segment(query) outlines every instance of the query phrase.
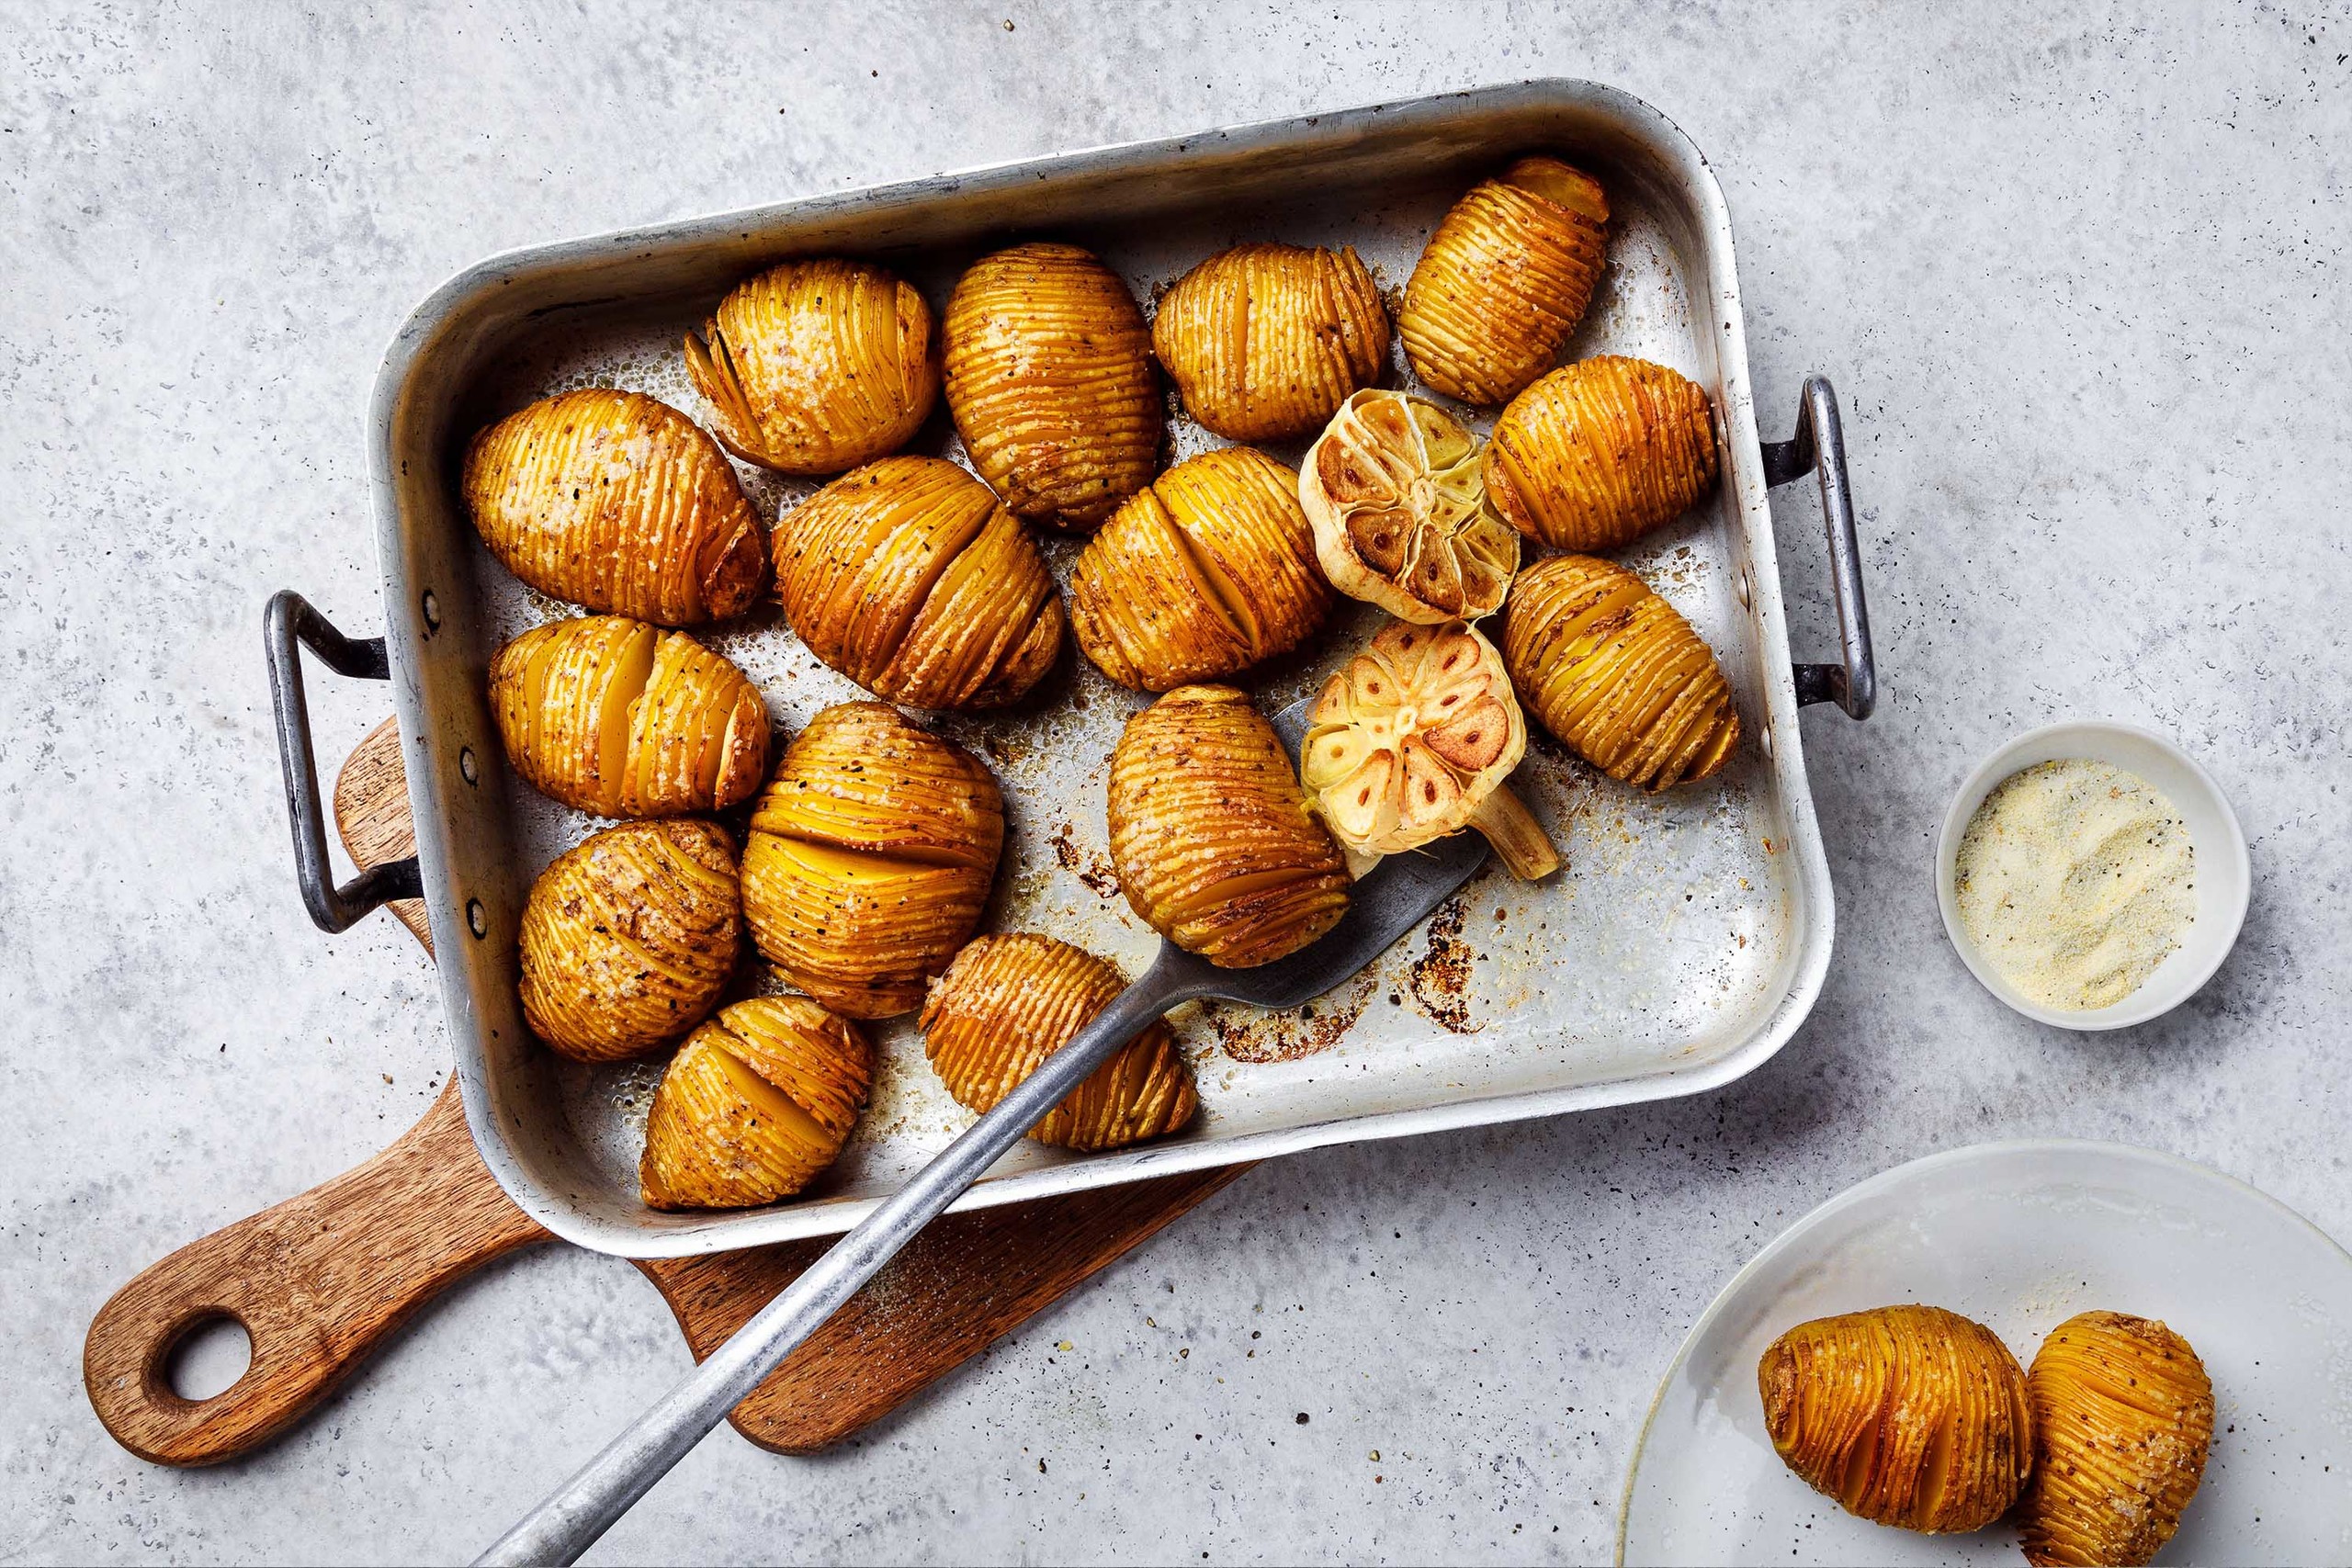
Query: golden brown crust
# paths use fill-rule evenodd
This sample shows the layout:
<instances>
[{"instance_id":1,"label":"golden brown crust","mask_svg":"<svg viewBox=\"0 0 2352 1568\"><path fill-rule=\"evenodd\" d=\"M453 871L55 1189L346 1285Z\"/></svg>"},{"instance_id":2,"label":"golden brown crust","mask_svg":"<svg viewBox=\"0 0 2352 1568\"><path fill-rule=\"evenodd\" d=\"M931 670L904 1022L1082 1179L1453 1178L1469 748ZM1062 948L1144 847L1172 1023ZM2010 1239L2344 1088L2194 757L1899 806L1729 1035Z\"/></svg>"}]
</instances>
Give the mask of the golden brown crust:
<instances>
[{"instance_id":1,"label":"golden brown crust","mask_svg":"<svg viewBox=\"0 0 2352 1568\"><path fill-rule=\"evenodd\" d=\"M1590 553L1615 549L1688 510L1714 486L1718 461L1709 403L1703 389L1668 367L1636 358L1606 355L1561 367L1524 389L1498 418L1484 458L1487 490L1498 512L1521 534L1555 547Z\"/></svg>"},{"instance_id":2,"label":"golden brown crust","mask_svg":"<svg viewBox=\"0 0 2352 1568\"><path fill-rule=\"evenodd\" d=\"M697 1030L673 1059L654 1094L640 1165L640 1193L648 1206L667 1210L745 1207L770 1202L799 1193L839 1156L870 1092L874 1067L873 1048L858 1027L799 996L756 998L734 1004Z\"/></svg>"},{"instance_id":3,"label":"golden brown crust","mask_svg":"<svg viewBox=\"0 0 2352 1568\"><path fill-rule=\"evenodd\" d=\"M977 938L964 948L931 990L920 1020L929 1060L952 1096L967 1110L985 1114L1122 992L1125 984L1112 965L1077 947L1045 936L1017 933ZM1115 1148L1177 1131L1190 1122L1198 1108L1192 1075L1164 1021L1154 1021L1096 1069L1027 1134L1039 1143L1087 1151Z\"/></svg>"},{"instance_id":4,"label":"golden brown crust","mask_svg":"<svg viewBox=\"0 0 2352 1568\"><path fill-rule=\"evenodd\" d=\"M1323 935L1343 914L1350 890L1343 857L1328 829L1310 814L1282 740L1244 694L1227 686L1183 686L1130 718L1113 753L1109 790L1110 852L1132 908L1169 940L1222 967L1251 967L1282 957Z\"/></svg>"},{"instance_id":5,"label":"golden brown crust","mask_svg":"<svg viewBox=\"0 0 2352 1568\"><path fill-rule=\"evenodd\" d=\"M541 400L476 434L463 464L460 493L484 543L514 575L538 592L600 612L624 615L666 626L691 625L741 615L756 599L766 572L765 536L717 443L684 414L649 396L594 388Z\"/></svg>"},{"instance_id":6,"label":"golden brown crust","mask_svg":"<svg viewBox=\"0 0 2352 1568\"><path fill-rule=\"evenodd\" d=\"M1333 598L1315 562L1313 534L1298 502L1295 472L1253 448L1228 447L1204 454L1173 468L1125 502L1081 553L1071 575L1071 620L1081 647L1102 672L1125 685L1152 691L1234 673L1292 649L1321 627Z\"/></svg>"},{"instance_id":7,"label":"golden brown crust","mask_svg":"<svg viewBox=\"0 0 2352 1568\"><path fill-rule=\"evenodd\" d=\"M1408 358L1422 381L1444 394L1481 406L1503 403L1543 373L1562 350L1584 312L1604 264L1608 203L1599 183L1557 159L1533 154L1471 189L1445 215L1408 280L1398 326Z\"/></svg>"},{"instance_id":8,"label":"golden brown crust","mask_svg":"<svg viewBox=\"0 0 2352 1568\"><path fill-rule=\"evenodd\" d=\"M956 285L945 315L945 395L973 466L1018 515L1080 528L1092 527L1150 479L1158 452L1162 420L1144 319L1123 281L1090 253L1074 245L1038 243L998 252L974 264Z\"/></svg>"},{"instance_id":9,"label":"golden brown crust","mask_svg":"<svg viewBox=\"0 0 2352 1568\"><path fill-rule=\"evenodd\" d=\"M1765 1353L1758 1368L1767 1433L1792 1471L1856 1516L1883 1524L1936 1533L1974 1530L2000 1517L2016 1499L2032 1469L2032 1426L2023 1374L2007 1348L1986 1327L1939 1307L1903 1304L1815 1320L1788 1330Z\"/></svg>"},{"instance_id":10,"label":"golden brown crust","mask_svg":"<svg viewBox=\"0 0 2352 1568\"><path fill-rule=\"evenodd\" d=\"M782 519L775 534L777 588L789 625L820 660L879 695L920 708L983 709L1017 701L1049 670L1060 649L1065 617L1052 577L1033 540L988 488L954 463L908 455L882 459L836 479Z\"/></svg>"},{"instance_id":11,"label":"golden brown crust","mask_svg":"<svg viewBox=\"0 0 2352 1568\"><path fill-rule=\"evenodd\" d=\"M1680 615L1632 572L1598 558L1562 555L1521 572L1505 611L1503 655L1521 701L1560 739L1611 777L1654 790L1710 777L1722 769L1737 746L1741 728L1727 683L1711 651Z\"/></svg>"},{"instance_id":12,"label":"golden brown crust","mask_svg":"<svg viewBox=\"0 0 2352 1568\"><path fill-rule=\"evenodd\" d=\"M727 808L749 797L765 773L770 732L765 705L757 690L729 660L703 648L690 637L621 616L589 616L544 624L514 638L492 658L489 673L490 701L508 757L524 781L563 805L605 817L653 818Z\"/></svg>"},{"instance_id":13,"label":"golden brown crust","mask_svg":"<svg viewBox=\"0 0 2352 1568\"><path fill-rule=\"evenodd\" d=\"M822 710L790 748L754 810L742 866L744 912L758 949L797 985L832 1010L861 1020L896 1016L920 1006L927 978L941 973L978 925L1002 844L1003 811L999 787L985 767L956 743L917 728L888 705L855 702Z\"/></svg>"},{"instance_id":14,"label":"golden brown crust","mask_svg":"<svg viewBox=\"0 0 2352 1568\"><path fill-rule=\"evenodd\" d=\"M2159 1321L2098 1310L2060 1324L2039 1350L2026 1379L2037 1440L2036 1473L2018 1510L2024 1553L2034 1565L2147 1564L2170 1539L2201 1482L2213 1431L2214 1404L2210 1377L2189 1343Z\"/></svg>"},{"instance_id":15,"label":"golden brown crust","mask_svg":"<svg viewBox=\"0 0 2352 1568\"><path fill-rule=\"evenodd\" d=\"M1153 320L1151 333L1155 355L1177 385L1188 414L1213 433L1239 442L1281 441L1317 429L1352 391L1375 380L1388 351L1388 324L1375 281L1351 247L1332 252L1274 243L1238 246L1203 260L1168 289Z\"/></svg>"},{"instance_id":16,"label":"golden brown crust","mask_svg":"<svg viewBox=\"0 0 2352 1568\"><path fill-rule=\"evenodd\" d=\"M690 378L711 406L719 440L742 459L785 473L809 476L840 472L896 450L915 434L937 400L941 374L930 309L918 290L881 267L836 257L787 262L743 281L724 299L699 337L689 332L684 344Z\"/></svg>"}]
</instances>

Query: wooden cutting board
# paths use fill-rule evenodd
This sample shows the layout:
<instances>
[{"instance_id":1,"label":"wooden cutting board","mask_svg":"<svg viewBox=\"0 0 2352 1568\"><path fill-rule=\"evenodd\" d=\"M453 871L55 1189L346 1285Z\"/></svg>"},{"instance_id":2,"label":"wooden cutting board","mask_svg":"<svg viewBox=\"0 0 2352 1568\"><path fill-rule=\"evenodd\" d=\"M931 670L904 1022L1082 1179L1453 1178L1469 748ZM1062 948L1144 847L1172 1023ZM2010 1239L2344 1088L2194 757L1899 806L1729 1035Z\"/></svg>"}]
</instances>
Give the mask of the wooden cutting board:
<instances>
[{"instance_id":1,"label":"wooden cutting board","mask_svg":"<svg viewBox=\"0 0 2352 1568\"><path fill-rule=\"evenodd\" d=\"M96 1315L85 1340L85 1382L96 1415L122 1446L155 1463L200 1466L245 1454L309 1415L389 1336L447 1286L498 1256L553 1237L508 1200L476 1154L453 1080L419 1122L379 1156L320 1187L181 1248L132 1279ZM1250 1168L1239 1165L939 1219L735 1409L730 1421L750 1440L783 1453L812 1452L874 1422ZM694 1258L638 1261L672 1309L699 1361L831 1245L820 1238ZM394 720L371 732L345 762L334 794L339 829L354 861L363 868L413 853L413 833ZM167 1382L172 1351L197 1326L226 1316L243 1324L252 1341L252 1364L232 1387L202 1402L181 1399ZM423 904L402 900L390 909L430 949Z\"/></svg>"}]
</instances>

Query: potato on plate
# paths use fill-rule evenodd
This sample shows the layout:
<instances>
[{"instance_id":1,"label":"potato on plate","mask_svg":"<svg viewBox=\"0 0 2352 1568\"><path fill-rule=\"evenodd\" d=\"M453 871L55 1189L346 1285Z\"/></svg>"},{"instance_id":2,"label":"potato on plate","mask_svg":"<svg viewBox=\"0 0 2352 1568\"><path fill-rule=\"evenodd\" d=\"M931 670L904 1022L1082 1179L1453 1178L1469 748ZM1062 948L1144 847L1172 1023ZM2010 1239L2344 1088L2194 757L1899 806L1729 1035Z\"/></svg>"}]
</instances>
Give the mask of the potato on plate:
<instances>
[{"instance_id":1,"label":"potato on plate","mask_svg":"<svg viewBox=\"0 0 2352 1568\"><path fill-rule=\"evenodd\" d=\"M2137 1565L2148 1563L2177 1532L2182 1513L2200 1487L2216 1417L2212 1386L2201 1361L2188 1341L2160 1321L2098 1310L2071 1317L2052 1331L2034 1358L2026 1379L2037 1444L2035 1474L2018 1509L2025 1556L2036 1565Z\"/></svg>"}]
</instances>

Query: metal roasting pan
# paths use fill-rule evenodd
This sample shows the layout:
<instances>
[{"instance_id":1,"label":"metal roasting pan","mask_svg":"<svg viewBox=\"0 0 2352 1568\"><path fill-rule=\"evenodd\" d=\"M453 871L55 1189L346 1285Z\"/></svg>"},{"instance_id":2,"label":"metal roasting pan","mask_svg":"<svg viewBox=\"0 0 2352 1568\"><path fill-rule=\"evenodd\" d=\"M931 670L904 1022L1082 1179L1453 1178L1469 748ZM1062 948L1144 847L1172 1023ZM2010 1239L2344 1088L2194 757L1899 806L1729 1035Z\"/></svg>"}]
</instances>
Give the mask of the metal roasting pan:
<instances>
[{"instance_id":1,"label":"metal roasting pan","mask_svg":"<svg viewBox=\"0 0 2352 1568\"><path fill-rule=\"evenodd\" d=\"M1103 254L1146 303L1202 256L1248 239L1355 246L1395 299L1440 214L1468 185L1524 150L1555 149L1601 178L1614 209L1608 269L1567 357L1623 351L1673 365L1707 389L1717 416L1724 482L1701 508L1623 553L1718 651L1746 726L1740 756L1719 779L1656 797L1611 783L1539 737L1516 782L1566 852L1567 871L1532 887L1493 867L1374 966L1298 1016L1182 1009L1173 1018L1196 1067L1204 1112L1180 1138L1091 1156L1023 1145L956 1206L978 1207L1314 1148L1694 1093L1735 1080L1779 1051L1814 1003L1832 951L1833 897L1799 744L1799 704L1831 699L1862 717L1871 698L1869 645L1834 400L1820 379L1775 398L1798 416L1795 441L1759 446L1728 219L1717 181L1695 146L1655 108L1595 83L1544 80L1023 162L506 253L465 270L413 310L388 348L369 411L370 481L383 576L387 637L345 639L291 592L272 602L267 632L299 866L313 917L334 931L391 897L424 897L468 1119L488 1168L532 1217L580 1246L631 1257L681 1256L845 1230L968 1121L930 1074L910 1018L875 1030L883 1060L874 1100L842 1160L807 1195L757 1211L666 1215L639 1203L635 1165L659 1062L594 1069L561 1061L528 1037L515 996L518 915L536 872L595 825L537 796L509 773L484 697L487 660L507 637L566 608L529 594L487 556L457 502L456 464L474 429L542 394L590 383L644 389L708 421L684 376L679 341L739 278L786 256L844 252L883 261L923 288L937 310L969 260L1023 236L1066 236ZM1047 930L1139 973L1156 942L1107 877L1104 772L1119 726L1142 704L1072 654L1023 705L1004 715L934 718L996 770L1009 804L1009 840L985 930ZM298 642L342 672L392 680L419 840L416 861L334 886L302 696ZM1791 667L1766 486L1819 473L1845 647L1840 665ZM760 683L785 739L823 705L864 694L810 658L772 607L704 636ZM1267 713L1309 693L1379 619L1353 605L1301 656L1249 679ZM816 488L743 468L746 489L769 518ZM1168 462L1216 444L1170 406ZM961 456L944 412L915 448ZM1053 539L1047 555L1065 575L1077 544ZM1415 386L1397 349L1383 384ZM745 964L745 986L773 985L764 965Z\"/></svg>"}]
</instances>

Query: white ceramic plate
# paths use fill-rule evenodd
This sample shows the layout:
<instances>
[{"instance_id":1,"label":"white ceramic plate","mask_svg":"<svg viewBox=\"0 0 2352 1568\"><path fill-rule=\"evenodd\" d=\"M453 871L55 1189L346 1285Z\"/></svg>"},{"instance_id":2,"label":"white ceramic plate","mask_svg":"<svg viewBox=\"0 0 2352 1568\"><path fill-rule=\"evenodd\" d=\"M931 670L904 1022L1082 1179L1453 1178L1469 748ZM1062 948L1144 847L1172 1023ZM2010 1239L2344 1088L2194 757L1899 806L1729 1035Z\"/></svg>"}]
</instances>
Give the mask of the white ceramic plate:
<instances>
[{"instance_id":1,"label":"white ceramic plate","mask_svg":"<svg viewBox=\"0 0 2352 1568\"><path fill-rule=\"evenodd\" d=\"M1930 1538L1851 1517L1785 1469L1764 1432L1755 1370L1762 1352L1785 1328L1815 1317L1903 1302L1939 1304L1988 1325L2028 1364L2047 1331L2075 1313L2100 1307L2160 1318L2190 1340L2215 1382L2216 1432L2202 1487L2159 1562L2352 1562L2352 1255L2291 1211L2245 1184L2171 1156L2109 1144L2040 1139L1988 1144L1928 1157L1862 1182L1812 1212L1743 1268L1699 1321L1666 1376L1636 1450L1620 1522L1623 1563L2023 1563L2014 1529L2003 1523L1969 1536Z\"/></svg>"}]
</instances>

